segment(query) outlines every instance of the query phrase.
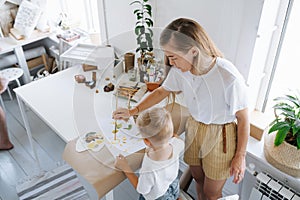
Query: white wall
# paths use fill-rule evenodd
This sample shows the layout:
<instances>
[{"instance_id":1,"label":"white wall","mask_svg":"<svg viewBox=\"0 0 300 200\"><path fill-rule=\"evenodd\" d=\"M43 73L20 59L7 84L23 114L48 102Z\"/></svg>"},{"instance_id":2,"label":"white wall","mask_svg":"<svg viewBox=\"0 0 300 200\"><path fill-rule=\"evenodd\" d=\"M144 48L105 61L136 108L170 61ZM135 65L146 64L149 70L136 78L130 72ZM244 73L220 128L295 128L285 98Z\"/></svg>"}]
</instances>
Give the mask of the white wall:
<instances>
[{"instance_id":1,"label":"white wall","mask_svg":"<svg viewBox=\"0 0 300 200\"><path fill-rule=\"evenodd\" d=\"M226 57L235 64L246 79L248 78L249 68L255 43L259 21L263 4L263 0L187 0L181 1L175 0L149 0L153 6L154 16L154 25L157 27L164 27L174 19L180 17L187 17L192 18L199 22L206 30L220 49L222 50ZM128 5L133 1L129 0L103 0L106 8L107 26L107 34L109 39L109 43L119 48L119 50L124 52L129 50L133 50L137 47L133 31L135 22L135 17L133 14L134 7ZM101 27L103 27L103 19L100 19ZM99 9L103 9L103 4L100 4ZM104 30L101 35L105 35Z\"/></svg>"}]
</instances>

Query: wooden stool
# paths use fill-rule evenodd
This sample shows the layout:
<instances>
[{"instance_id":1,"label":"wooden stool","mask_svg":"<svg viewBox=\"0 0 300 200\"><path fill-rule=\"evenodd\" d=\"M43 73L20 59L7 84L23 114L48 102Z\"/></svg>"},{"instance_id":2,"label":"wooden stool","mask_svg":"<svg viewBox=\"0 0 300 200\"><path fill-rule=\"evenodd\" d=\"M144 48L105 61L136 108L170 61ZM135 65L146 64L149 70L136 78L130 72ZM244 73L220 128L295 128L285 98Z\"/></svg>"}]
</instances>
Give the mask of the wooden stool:
<instances>
[{"instance_id":1,"label":"wooden stool","mask_svg":"<svg viewBox=\"0 0 300 200\"><path fill-rule=\"evenodd\" d=\"M14 81L16 81L19 88L20 85L21 87L20 81L19 83L19 79L23 74L24 73L22 69L20 68L7 68L0 71L0 76L6 78L9 82ZM7 90L11 100L13 99L12 94L11 96L11 92L8 86L7 89ZM1 103L3 103L2 98L1 99ZM4 105L3 106L4 108Z\"/></svg>"}]
</instances>

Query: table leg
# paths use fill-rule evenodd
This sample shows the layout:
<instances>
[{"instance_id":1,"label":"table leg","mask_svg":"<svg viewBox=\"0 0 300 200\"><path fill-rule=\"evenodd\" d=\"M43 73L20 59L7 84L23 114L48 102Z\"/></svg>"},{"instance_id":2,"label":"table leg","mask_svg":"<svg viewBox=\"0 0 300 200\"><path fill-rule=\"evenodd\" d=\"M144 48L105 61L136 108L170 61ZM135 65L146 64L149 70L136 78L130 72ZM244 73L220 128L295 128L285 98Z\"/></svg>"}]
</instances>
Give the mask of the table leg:
<instances>
[{"instance_id":1,"label":"table leg","mask_svg":"<svg viewBox=\"0 0 300 200\"><path fill-rule=\"evenodd\" d=\"M13 101L13 98L9 87L7 87L7 91L9 95L11 101L12 99Z\"/></svg>"},{"instance_id":2,"label":"table leg","mask_svg":"<svg viewBox=\"0 0 300 200\"><path fill-rule=\"evenodd\" d=\"M38 166L39 171L41 171L41 167L40 162L37 155L36 148L34 147L32 134L31 131L28 120L26 113L25 114L24 104L20 97L17 95L16 95L20 110L22 118L23 118L24 123L27 135L32 149L33 155L34 158Z\"/></svg>"},{"instance_id":3,"label":"table leg","mask_svg":"<svg viewBox=\"0 0 300 200\"><path fill-rule=\"evenodd\" d=\"M22 68L24 72L24 76L22 78L25 84L31 82L30 75L30 74L27 63L25 57L22 47L23 46L18 46L14 48L14 52L17 58L19 66Z\"/></svg>"}]
</instances>

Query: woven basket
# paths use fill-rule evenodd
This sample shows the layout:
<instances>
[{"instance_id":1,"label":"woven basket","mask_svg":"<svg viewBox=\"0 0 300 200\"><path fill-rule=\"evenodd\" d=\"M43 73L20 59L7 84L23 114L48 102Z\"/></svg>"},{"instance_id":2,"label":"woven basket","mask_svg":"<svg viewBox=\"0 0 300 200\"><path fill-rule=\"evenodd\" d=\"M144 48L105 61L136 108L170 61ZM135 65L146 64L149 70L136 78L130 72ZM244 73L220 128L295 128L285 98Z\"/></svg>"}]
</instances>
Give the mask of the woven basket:
<instances>
[{"instance_id":1,"label":"woven basket","mask_svg":"<svg viewBox=\"0 0 300 200\"><path fill-rule=\"evenodd\" d=\"M291 145L284 141L281 145L277 146L274 145L274 141L276 134L272 133L273 134L265 134L264 147L264 154L267 161L272 165L278 169L294 177L300 178L300 150L297 150L296 146Z\"/></svg>"}]
</instances>

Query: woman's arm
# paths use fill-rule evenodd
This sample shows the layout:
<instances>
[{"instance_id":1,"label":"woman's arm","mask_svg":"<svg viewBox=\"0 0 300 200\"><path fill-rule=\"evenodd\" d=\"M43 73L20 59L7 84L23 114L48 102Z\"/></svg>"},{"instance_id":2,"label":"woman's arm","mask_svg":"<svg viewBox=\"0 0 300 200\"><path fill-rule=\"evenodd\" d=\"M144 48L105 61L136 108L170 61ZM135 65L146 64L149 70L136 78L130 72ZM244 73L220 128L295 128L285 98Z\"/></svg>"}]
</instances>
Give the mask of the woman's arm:
<instances>
[{"instance_id":1,"label":"woman's arm","mask_svg":"<svg viewBox=\"0 0 300 200\"><path fill-rule=\"evenodd\" d=\"M237 146L235 155L232 161L231 166L230 174L235 176L234 177L233 182L235 183L239 183L242 179L244 175L246 166L245 163L246 149L248 141L248 139L250 131L250 125L249 121L248 108L241 110L236 113L237 123Z\"/></svg>"},{"instance_id":2,"label":"woman's arm","mask_svg":"<svg viewBox=\"0 0 300 200\"><path fill-rule=\"evenodd\" d=\"M149 95L141 102L134 108L130 110L129 111L129 112L131 116L137 114L142 111L145 110L150 107L160 102L168 96L171 92L166 90L161 86L155 90ZM137 111L139 112L136 112Z\"/></svg>"},{"instance_id":3,"label":"woman's arm","mask_svg":"<svg viewBox=\"0 0 300 200\"><path fill-rule=\"evenodd\" d=\"M113 118L116 119L127 119L131 116L135 115L144 110L160 102L170 94L171 92L166 90L162 87L161 86L155 90L150 94L142 101L135 107L129 110L128 109L120 108L113 112Z\"/></svg>"}]
</instances>

